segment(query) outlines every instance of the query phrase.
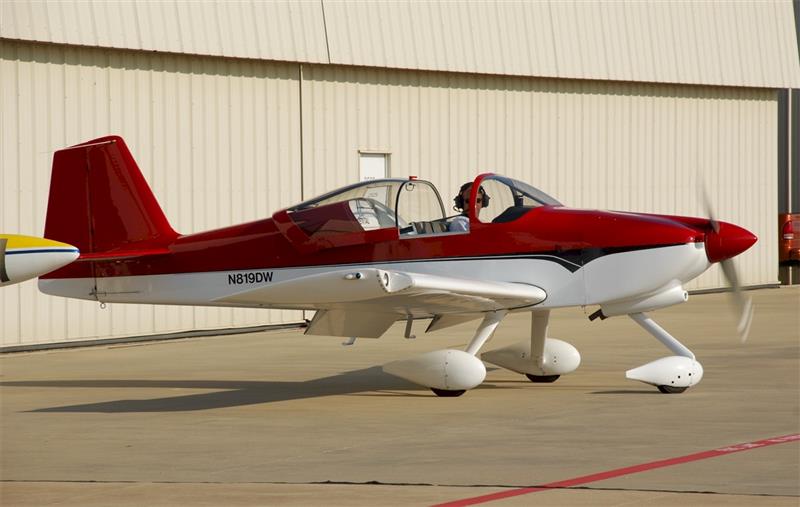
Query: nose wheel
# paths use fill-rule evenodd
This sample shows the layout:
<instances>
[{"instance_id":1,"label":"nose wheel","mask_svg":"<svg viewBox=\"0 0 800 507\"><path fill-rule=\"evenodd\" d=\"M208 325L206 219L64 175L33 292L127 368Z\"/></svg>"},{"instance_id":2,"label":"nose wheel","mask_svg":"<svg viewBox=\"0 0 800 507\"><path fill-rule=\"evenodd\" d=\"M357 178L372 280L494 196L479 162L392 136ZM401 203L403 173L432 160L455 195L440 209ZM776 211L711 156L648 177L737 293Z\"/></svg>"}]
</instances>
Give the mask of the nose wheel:
<instances>
[{"instance_id":1,"label":"nose wheel","mask_svg":"<svg viewBox=\"0 0 800 507\"><path fill-rule=\"evenodd\" d=\"M657 388L661 393L670 394L677 394L682 393L689 387L679 387L663 385L658 385Z\"/></svg>"}]
</instances>

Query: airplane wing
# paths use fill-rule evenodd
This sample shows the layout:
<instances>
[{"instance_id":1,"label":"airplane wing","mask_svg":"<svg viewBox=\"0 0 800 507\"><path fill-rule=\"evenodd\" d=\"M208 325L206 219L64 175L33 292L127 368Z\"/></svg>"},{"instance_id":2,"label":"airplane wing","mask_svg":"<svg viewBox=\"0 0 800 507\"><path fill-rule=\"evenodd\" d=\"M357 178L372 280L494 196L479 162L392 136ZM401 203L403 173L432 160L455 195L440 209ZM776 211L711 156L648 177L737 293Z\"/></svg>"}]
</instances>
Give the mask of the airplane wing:
<instances>
[{"instance_id":1,"label":"airplane wing","mask_svg":"<svg viewBox=\"0 0 800 507\"><path fill-rule=\"evenodd\" d=\"M539 287L519 283L461 279L436 275L370 268L356 268L316 274L284 281L280 281L219 298L218 302L271 306L289 305L304 306L319 310L306 333L340 336L379 337L394 321L409 317L431 317L457 314L462 316L461 321L477 318L483 312L532 306L544 300L547 294Z\"/></svg>"}]
</instances>

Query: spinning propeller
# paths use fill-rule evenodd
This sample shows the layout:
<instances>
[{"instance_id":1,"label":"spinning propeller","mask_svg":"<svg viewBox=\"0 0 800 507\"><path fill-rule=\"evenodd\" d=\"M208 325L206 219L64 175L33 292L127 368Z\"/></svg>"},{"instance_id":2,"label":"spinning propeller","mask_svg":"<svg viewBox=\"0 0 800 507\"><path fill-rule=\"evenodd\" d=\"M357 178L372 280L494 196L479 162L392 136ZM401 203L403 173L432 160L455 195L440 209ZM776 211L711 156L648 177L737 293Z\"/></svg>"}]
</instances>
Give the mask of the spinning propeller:
<instances>
[{"instance_id":1,"label":"spinning propeller","mask_svg":"<svg viewBox=\"0 0 800 507\"><path fill-rule=\"evenodd\" d=\"M706 235L706 251L710 262L719 262L727 284L732 288L731 301L739 317L737 329L741 343L745 343L748 337L753 317L754 309L751 297L744 295L741 287L737 270L734 263L733 257L750 247L756 240L755 236L748 231L732 224L718 221L715 216L705 185L702 185L704 204L711 229Z\"/></svg>"}]
</instances>

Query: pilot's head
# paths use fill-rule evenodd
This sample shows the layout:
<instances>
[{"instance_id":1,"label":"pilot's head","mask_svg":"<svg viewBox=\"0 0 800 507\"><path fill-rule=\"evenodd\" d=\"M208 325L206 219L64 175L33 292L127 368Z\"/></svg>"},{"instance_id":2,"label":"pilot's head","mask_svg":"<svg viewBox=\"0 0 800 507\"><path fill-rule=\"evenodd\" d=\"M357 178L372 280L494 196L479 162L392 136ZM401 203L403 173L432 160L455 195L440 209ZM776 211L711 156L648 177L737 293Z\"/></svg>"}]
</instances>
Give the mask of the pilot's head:
<instances>
[{"instance_id":1,"label":"pilot's head","mask_svg":"<svg viewBox=\"0 0 800 507\"><path fill-rule=\"evenodd\" d=\"M472 182L467 182L461 186L459 192L454 199L454 208L466 215L469 211ZM489 201L489 197L482 185L479 189L476 199L476 215L480 214L480 210L488 205Z\"/></svg>"}]
</instances>

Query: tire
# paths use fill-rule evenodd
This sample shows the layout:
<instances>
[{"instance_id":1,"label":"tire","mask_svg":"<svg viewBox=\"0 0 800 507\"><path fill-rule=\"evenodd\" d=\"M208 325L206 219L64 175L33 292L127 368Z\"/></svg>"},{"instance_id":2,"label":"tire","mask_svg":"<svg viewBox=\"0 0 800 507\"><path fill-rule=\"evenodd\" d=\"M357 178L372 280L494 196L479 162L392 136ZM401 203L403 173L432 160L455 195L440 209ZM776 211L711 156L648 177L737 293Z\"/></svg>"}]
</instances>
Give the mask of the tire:
<instances>
[{"instance_id":1,"label":"tire","mask_svg":"<svg viewBox=\"0 0 800 507\"><path fill-rule=\"evenodd\" d=\"M534 383L551 383L556 381L561 375L556 375L538 376L529 374L525 374L530 381Z\"/></svg>"},{"instance_id":2,"label":"tire","mask_svg":"<svg viewBox=\"0 0 800 507\"><path fill-rule=\"evenodd\" d=\"M677 394L682 393L689 387L678 387L663 385L656 386L661 393L670 394Z\"/></svg>"},{"instance_id":3,"label":"tire","mask_svg":"<svg viewBox=\"0 0 800 507\"><path fill-rule=\"evenodd\" d=\"M463 390L448 390L433 388L430 390L435 394L440 397L457 397L462 395L467 391Z\"/></svg>"}]
</instances>

